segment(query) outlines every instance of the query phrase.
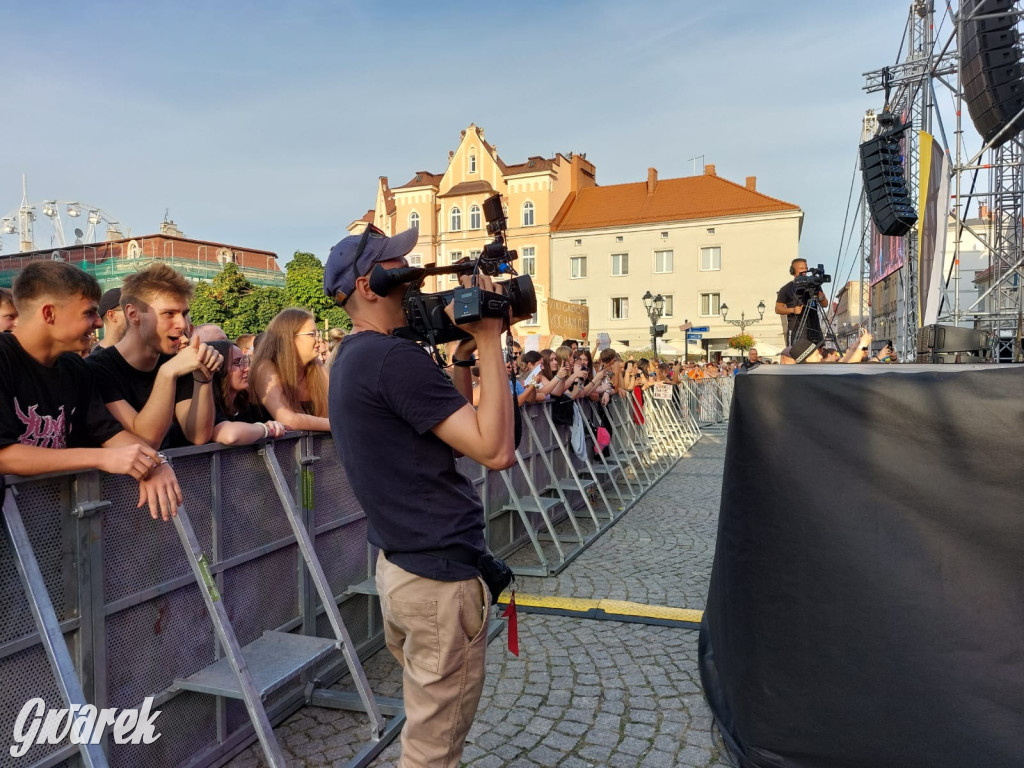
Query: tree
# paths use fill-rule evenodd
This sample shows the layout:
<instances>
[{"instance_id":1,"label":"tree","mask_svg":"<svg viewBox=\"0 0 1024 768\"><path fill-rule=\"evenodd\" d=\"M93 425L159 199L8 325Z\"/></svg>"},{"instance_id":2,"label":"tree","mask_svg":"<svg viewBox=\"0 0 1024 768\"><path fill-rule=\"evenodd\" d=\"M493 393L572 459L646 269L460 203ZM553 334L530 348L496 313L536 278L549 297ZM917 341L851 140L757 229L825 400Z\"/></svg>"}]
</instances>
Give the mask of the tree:
<instances>
[{"instance_id":1,"label":"tree","mask_svg":"<svg viewBox=\"0 0 1024 768\"><path fill-rule=\"evenodd\" d=\"M285 298L288 306L297 306L304 307L312 311L319 327L324 327L325 323L330 327L351 328L351 322L344 310L336 306L332 298L325 295L323 289L324 266L314 254L296 251L292 259L286 266Z\"/></svg>"},{"instance_id":2,"label":"tree","mask_svg":"<svg viewBox=\"0 0 1024 768\"><path fill-rule=\"evenodd\" d=\"M228 263L209 283L201 282L197 285L191 307L191 316L194 324L215 323L221 326L229 338L235 338L244 333L257 333L265 329L270 320L285 306L284 292L279 288L270 287L260 288L252 284L235 263Z\"/></svg>"}]
</instances>

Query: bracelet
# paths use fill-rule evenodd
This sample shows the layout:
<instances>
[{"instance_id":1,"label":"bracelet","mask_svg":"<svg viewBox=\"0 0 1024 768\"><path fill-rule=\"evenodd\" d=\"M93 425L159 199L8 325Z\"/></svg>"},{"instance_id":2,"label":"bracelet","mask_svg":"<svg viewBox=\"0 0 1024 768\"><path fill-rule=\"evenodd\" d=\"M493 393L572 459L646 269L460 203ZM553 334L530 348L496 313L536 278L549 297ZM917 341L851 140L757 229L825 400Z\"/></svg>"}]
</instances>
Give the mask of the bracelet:
<instances>
[{"instance_id":1,"label":"bracelet","mask_svg":"<svg viewBox=\"0 0 1024 768\"><path fill-rule=\"evenodd\" d=\"M268 438L270 433L268 427L266 423L260 423L260 426L262 426L264 430L264 439Z\"/></svg>"},{"instance_id":2,"label":"bracelet","mask_svg":"<svg viewBox=\"0 0 1024 768\"><path fill-rule=\"evenodd\" d=\"M168 459L165 454L158 452L157 457L160 461L157 466L168 463Z\"/></svg>"},{"instance_id":3,"label":"bracelet","mask_svg":"<svg viewBox=\"0 0 1024 768\"><path fill-rule=\"evenodd\" d=\"M213 378L212 374L209 379L204 379L197 377L195 372L193 372L192 376L195 382L202 384L207 384L213 381Z\"/></svg>"},{"instance_id":4,"label":"bracelet","mask_svg":"<svg viewBox=\"0 0 1024 768\"><path fill-rule=\"evenodd\" d=\"M465 360L453 360L452 365L458 367L468 368L473 366L475 361L472 359Z\"/></svg>"}]
</instances>

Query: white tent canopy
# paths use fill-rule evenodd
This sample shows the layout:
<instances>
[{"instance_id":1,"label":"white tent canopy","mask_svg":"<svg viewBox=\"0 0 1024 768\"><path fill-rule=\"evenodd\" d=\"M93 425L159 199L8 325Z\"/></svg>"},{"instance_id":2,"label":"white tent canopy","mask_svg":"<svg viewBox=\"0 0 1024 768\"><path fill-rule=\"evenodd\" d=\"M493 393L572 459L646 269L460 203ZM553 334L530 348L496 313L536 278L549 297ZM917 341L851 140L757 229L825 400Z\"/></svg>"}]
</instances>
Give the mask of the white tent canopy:
<instances>
[{"instance_id":1,"label":"white tent canopy","mask_svg":"<svg viewBox=\"0 0 1024 768\"><path fill-rule=\"evenodd\" d=\"M760 357L776 357L781 354L782 348L772 344L762 342L754 345L754 348L757 349ZM722 357L744 357L745 355L741 351L731 348L722 351Z\"/></svg>"}]
</instances>

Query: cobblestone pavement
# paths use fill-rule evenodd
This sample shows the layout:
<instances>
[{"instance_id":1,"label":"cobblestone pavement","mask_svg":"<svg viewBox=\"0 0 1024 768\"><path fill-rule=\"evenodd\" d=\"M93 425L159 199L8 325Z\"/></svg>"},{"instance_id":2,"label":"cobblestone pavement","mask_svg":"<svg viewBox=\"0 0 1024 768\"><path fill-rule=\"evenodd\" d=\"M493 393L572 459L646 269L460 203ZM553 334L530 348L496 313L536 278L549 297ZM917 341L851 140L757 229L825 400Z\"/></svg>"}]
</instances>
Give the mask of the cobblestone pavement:
<instances>
[{"instance_id":1,"label":"cobblestone pavement","mask_svg":"<svg viewBox=\"0 0 1024 768\"><path fill-rule=\"evenodd\" d=\"M731 765L720 746L699 681L696 630L569 617L519 613L520 657L508 653L503 633L489 648L487 677L478 714L467 741L462 764L474 768L584 767L647 768L678 766L725 768ZM546 578L519 577L519 589L522 593L635 601L655 606L703 609L713 556L725 446L725 435L708 434L617 523L558 575ZM366 720L323 708L305 707L274 730L292 766L342 765L366 739ZM365 662L366 672L376 695L401 697L401 670L385 650ZM229 768L250 768L263 765L257 745L230 761ZM397 739L372 762L373 768L393 768L400 753Z\"/></svg>"}]
</instances>

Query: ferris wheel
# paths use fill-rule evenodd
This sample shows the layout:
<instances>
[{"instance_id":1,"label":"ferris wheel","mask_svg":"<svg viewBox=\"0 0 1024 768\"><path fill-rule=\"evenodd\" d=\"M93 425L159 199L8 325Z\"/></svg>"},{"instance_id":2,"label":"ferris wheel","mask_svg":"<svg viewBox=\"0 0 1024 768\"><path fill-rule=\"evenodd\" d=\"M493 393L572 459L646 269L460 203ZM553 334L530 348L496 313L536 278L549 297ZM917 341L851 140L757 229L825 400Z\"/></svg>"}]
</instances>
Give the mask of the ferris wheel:
<instances>
[{"instance_id":1,"label":"ferris wheel","mask_svg":"<svg viewBox=\"0 0 1024 768\"><path fill-rule=\"evenodd\" d=\"M34 203L28 200L26 180L23 176L23 198L20 207L0 218L0 252L5 253L62 248L67 246L94 243L101 240L118 239L124 237L119 221L99 207L84 202L52 199Z\"/></svg>"}]
</instances>

